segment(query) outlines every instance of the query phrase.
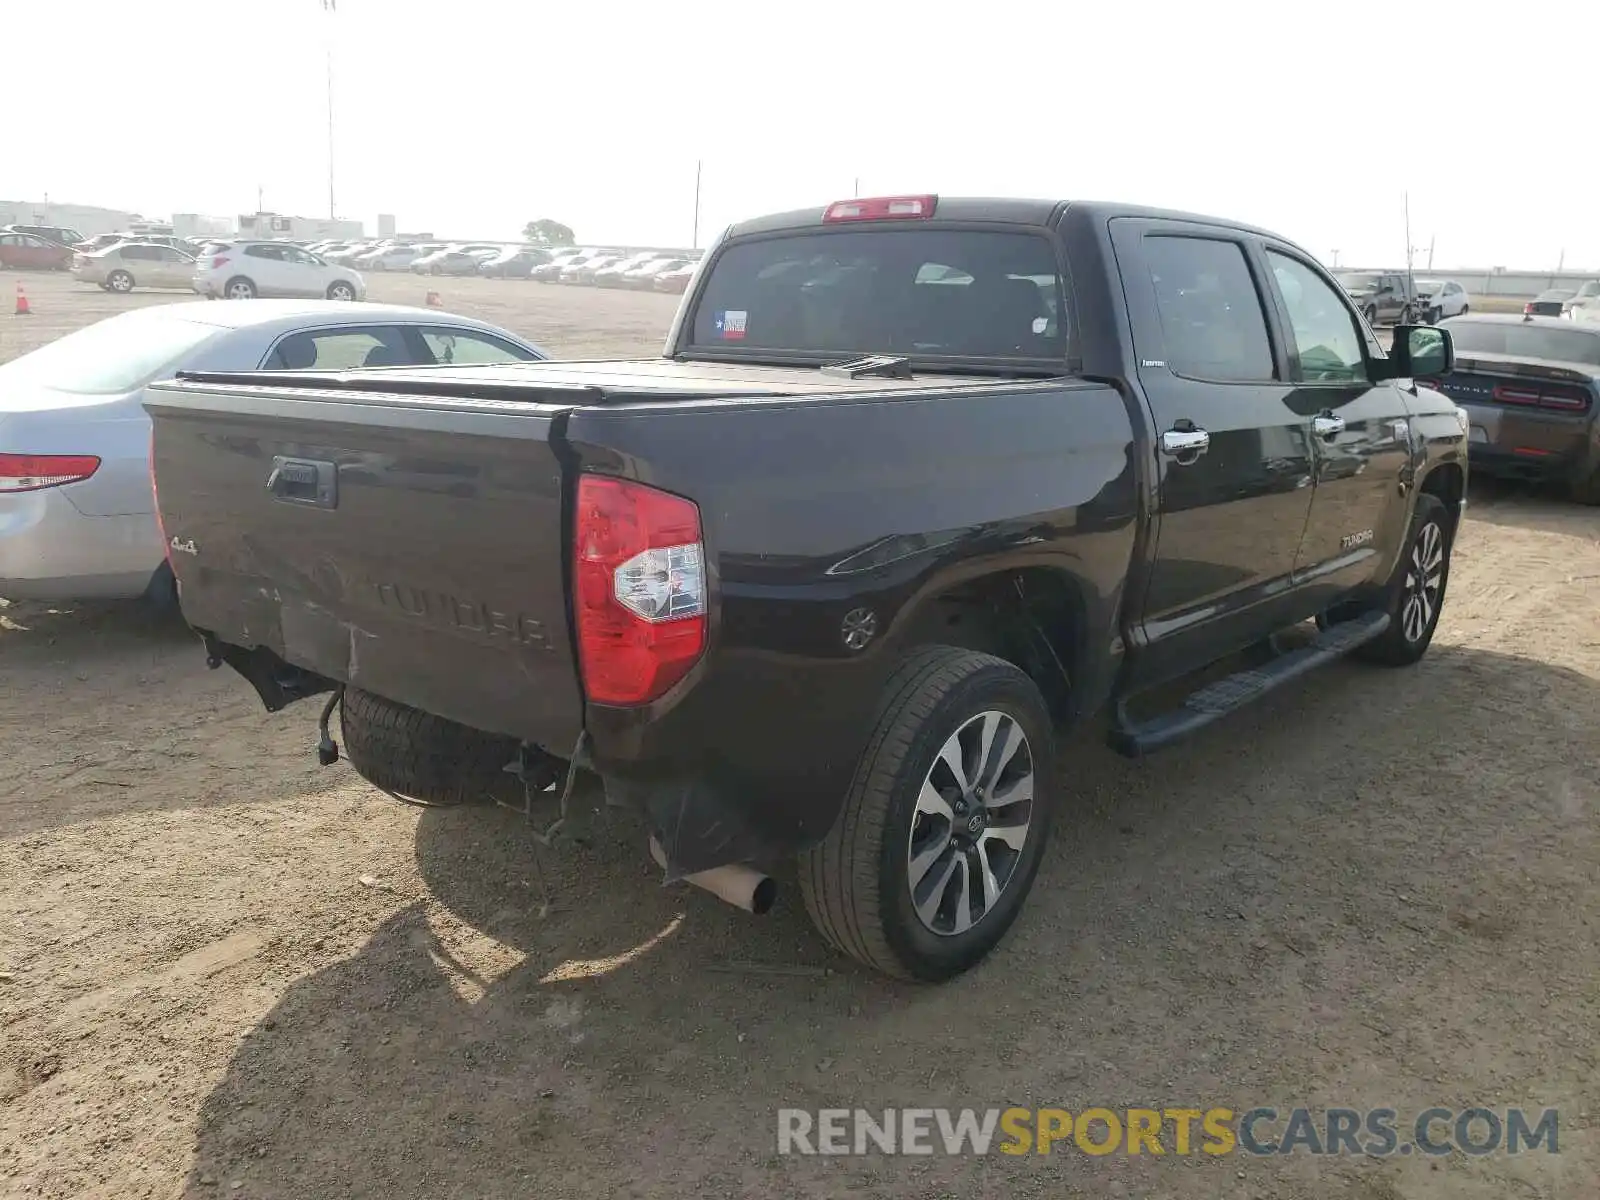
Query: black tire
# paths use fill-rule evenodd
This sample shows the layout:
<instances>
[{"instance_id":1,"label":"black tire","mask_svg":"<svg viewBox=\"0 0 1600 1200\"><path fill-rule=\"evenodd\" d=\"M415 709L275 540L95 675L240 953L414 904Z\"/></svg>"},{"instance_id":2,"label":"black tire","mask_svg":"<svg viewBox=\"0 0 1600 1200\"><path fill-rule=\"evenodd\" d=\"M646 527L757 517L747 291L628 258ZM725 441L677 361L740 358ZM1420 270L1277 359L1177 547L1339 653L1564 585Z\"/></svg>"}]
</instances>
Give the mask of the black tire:
<instances>
[{"instance_id":1,"label":"black tire","mask_svg":"<svg viewBox=\"0 0 1600 1200\"><path fill-rule=\"evenodd\" d=\"M489 801L496 786L505 783L504 768L517 758L517 744L513 739L484 733L410 708L352 687L346 687L341 706L341 726L345 753L355 770L378 788L427 803L454 806Z\"/></svg>"},{"instance_id":2,"label":"black tire","mask_svg":"<svg viewBox=\"0 0 1600 1200\"><path fill-rule=\"evenodd\" d=\"M179 594L176 580L170 564L164 562L153 575L147 586L144 596L145 601L158 613L173 613L179 611Z\"/></svg>"},{"instance_id":3,"label":"black tire","mask_svg":"<svg viewBox=\"0 0 1600 1200\"><path fill-rule=\"evenodd\" d=\"M1377 327L1377 310L1375 306L1369 305L1363 310L1363 314L1369 326Z\"/></svg>"},{"instance_id":4,"label":"black tire","mask_svg":"<svg viewBox=\"0 0 1600 1200\"><path fill-rule=\"evenodd\" d=\"M1445 505L1434 495L1423 493L1419 495L1403 552L1387 588L1387 607L1392 623L1382 636L1354 650L1353 656L1363 661L1388 666L1409 666L1419 661L1426 652L1436 629L1446 596L1455 522ZM1408 620L1408 606L1417 591L1419 566L1424 565L1422 555L1429 544L1429 528L1436 528L1441 557L1437 566L1437 590L1432 596L1431 612L1417 626Z\"/></svg>"},{"instance_id":5,"label":"black tire","mask_svg":"<svg viewBox=\"0 0 1600 1200\"><path fill-rule=\"evenodd\" d=\"M108 290L120 294L126 294L131 292L135 285L134 279L130 273L124 270L114 270L107 278L106 286Z\"/></svg>"},{"instance_id":6,"label":"black tire","mask_svg":"<svg viewBox=\"0 0 1600 1200\"><path fill-rule=\"evenodd\" d=\"M1573 502L1588 506L1600 506L1600 466L1596 466L1585 478L1572 481L1568 486L1568 495Z\"/></svg>"},{"instance_id":7,"label":"black tire","mask_svg":"<svg viewBox=\"0 0 1600 1200\"><path fill-rule=\"evenodd\" d=\"M933 982L956 976L982 960L1004 937L1030 891L1047 842L1056 793L1052 723L1044 700L1034 682L1013 664L987 654L941 646L916 651L890 676L877 722L839 816L823 841L800 856L799 882L807 910L822 937L842 952L893 977ZM940 934L924 924L914 906L909 878L909 853L917 823L918 796L944 744L977 715L995 711L1012 720L1025 736L1034 783L1026 836L992 905L965 932Z\"/></svg>"},{"instance_id":8,"label":"black tire","mask_svg":"<svg viewBox=\"0 0 1600 1200\"><path fill-rule=\"evenodd\" d=\"M223 298L237 300L253 299L257 297L258 291L252 280L245 277L233 277L227 281L223 289Z\"/></svg>"},{"instance_id":9,"label":"black tire","mask_svg":"<svg viewBox=\"0 0 1600 1200\"><path fill-rule=\"evenodd\" d=\"M1470 305L1463 305L1463 306L1458 316L1464 316L1468 314L1470 310Z\"/></svg>"},{"instance_id":10,"label":"black tire","mask_svg":"<svg viewBox=\"0 0 1600 1200\"><path fill-rule=\"evenodd\" d=\"M354 286L345 281L339 279L329 286L325 298L334 301L353 302L356 297Z\"/></svg>"}]
</instances>

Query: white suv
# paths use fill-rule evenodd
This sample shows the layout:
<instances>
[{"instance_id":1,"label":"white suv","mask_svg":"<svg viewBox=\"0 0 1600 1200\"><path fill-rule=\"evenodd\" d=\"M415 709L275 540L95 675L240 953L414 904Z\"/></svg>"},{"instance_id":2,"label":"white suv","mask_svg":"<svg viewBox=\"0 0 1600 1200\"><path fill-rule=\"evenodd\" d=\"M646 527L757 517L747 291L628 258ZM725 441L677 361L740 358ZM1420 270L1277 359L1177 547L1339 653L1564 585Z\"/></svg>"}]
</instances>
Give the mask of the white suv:
<instances>
[{"instance_id":1,"label":"white suv","mask_svg":"<svg viewBox=\"0 0 1600 1200\"><path fill-rule=\"evenodd\" d=\"M205 296L232 299L252 299L258 297L324 298L356 302L365 298L366 286L362 275L348 267L332 265L306 250L285 242L263 241L242 241L198 260L192 282L195 291Z\"/></svg>"}]
</instances>

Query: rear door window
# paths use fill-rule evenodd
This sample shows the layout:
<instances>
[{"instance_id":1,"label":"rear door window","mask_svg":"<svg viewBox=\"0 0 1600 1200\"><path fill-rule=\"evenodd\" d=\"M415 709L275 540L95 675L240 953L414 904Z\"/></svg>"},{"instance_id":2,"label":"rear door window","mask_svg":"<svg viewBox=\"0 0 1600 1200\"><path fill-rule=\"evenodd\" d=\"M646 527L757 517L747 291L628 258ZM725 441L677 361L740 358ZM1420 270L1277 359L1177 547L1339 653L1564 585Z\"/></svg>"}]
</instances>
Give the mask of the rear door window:
<instances>
[{"instance_id":1,"label":"rear door window","mask_svg":"<svg viewBox=\"0 0 1600 1200\"><path fill-rule=\"evenodd\" d=\"M264 367L269 370L295 370L299 369L346 370L383 366L420 365L419 357L410 347L404 331L400 327L375 326L358 328L346 327L298 332L283 338L267 357Z\"/></svg>"},{"instance_id":2,"label":"rear door window","mask_svg":"<svg viewBox=\"0 0 1600 1200\"><path fill-rule=\"evenodd\" d=\"M879 353L938 358L1061 359L1066 353L1062 284L1052 244L1042 233L923 229L831 230L732 243L714 261L692 321L692 344L720 350L778 351L834 357Z\"/></svg>"},{"instance_id":3,"label":"rear door window","mask_svg":"<svg viewBox=\"0 0 1600 1200\"><path fill-rule=\"evenodd\" d=\"M1153 282L1169 368L1179 375L1201 380L1239 382L1273 380L1275 371L1264 311L1241 244L1227 239L1163 234L1144 238L1144 255Z\"/></svg>"}]
</instances>

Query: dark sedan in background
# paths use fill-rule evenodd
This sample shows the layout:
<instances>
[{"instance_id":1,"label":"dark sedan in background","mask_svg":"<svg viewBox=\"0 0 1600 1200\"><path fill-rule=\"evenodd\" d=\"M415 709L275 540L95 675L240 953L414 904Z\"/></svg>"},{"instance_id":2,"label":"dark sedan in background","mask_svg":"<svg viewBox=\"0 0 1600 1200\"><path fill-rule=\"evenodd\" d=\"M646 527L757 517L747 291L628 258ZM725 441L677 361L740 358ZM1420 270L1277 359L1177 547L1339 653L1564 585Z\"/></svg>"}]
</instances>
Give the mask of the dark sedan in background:
<instances>
[{"instance_id":1,"label":"dark sedan in background","mask_svg":"<svg viewBox=\"0 0 1600 1200\"><path fill-rule=\"evenodd\" d=\"M1475 473L1549 481L1565 486L1572 500L1600 506L1600 339L1600 323L1590 325L1554 317L1475 314L1446 320L1440 326L1451 331L1456 354L1453 373L1433 384L1468 412L1471 421L1470 444L1471 467Z\"/></svg>"}]
</instances>

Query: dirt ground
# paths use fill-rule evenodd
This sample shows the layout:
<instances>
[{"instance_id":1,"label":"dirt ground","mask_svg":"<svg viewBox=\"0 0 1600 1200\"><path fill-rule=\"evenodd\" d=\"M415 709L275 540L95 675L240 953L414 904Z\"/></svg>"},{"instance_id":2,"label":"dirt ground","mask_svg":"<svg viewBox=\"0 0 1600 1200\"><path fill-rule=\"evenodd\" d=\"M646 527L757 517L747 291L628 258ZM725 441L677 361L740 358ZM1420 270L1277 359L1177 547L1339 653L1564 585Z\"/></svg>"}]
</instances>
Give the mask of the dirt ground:
<instances>
[{"instance_id":1,"label":"dirt ground","mask_svg":"<svg viewBox=\"0 0 1600 1200\"><path fill-rule=\"evenodd\" d=\"M1595 1121L1600 1075L1600 813L1595 750L1600 697L1600 515L1533 492L1475 487L1437 640L1422 666L1404 673L1340 665L1204 738L1137 764L1116 758L1086 729L1065 753L1068 799L1034 895L1005 947L971 975L940 989L893 986L830 954L812 934L790 881L774 914L753 919L696 892L659 887L635 825L613 817L583 850L540 857L510 812L418 810L380 796L343 766L318 769L309 705L269 717L230 671L208 672L187 630L126 605L0 607L0 1196L475 1198L518 1196L1216 1197L1357 1200L1591 1198L1600 1193ZM783 1158L774 1152L777 1108L1004 1105L1121 1106L1560 1108L1560 1155L1423 1158L1189 1157ZM442 282L445 306L499 322L565 355L652 352L666 327L673 299L501 281ZM0 315L0 361L124 306L180 298L142 294L124 300L30 273L31 319ZM420 302L423 282L377 277L374 298Z\"/></svg>"}]
</instances>

